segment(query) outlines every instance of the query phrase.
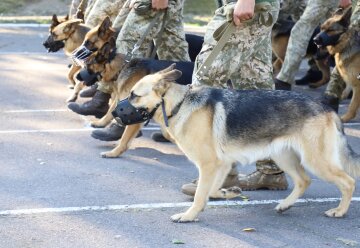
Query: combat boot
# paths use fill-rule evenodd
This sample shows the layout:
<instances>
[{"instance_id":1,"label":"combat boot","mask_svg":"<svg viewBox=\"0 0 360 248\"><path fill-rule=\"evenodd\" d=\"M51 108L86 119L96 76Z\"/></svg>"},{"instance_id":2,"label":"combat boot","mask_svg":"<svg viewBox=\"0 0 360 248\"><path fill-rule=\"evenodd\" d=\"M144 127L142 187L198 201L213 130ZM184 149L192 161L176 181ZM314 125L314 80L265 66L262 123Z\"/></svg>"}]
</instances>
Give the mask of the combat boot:
<instances>
[{"instance_id":1,"label":"combat boot","mask_svg":"<svg viewBox=\"0 0 360 248\"><path fill-rule=\"evenodd\" d=\"M248 175L238 177L239 182L236 186L240 187L242 190L247 191L262 189L277 190L286 190L288 187L288 183L284 172L282 172L275 174L266 174L260 170L256 170L256 171Z\"/></svg>"},{"instance_id":2,"label":"combat boot","mask_svg":"<svg viewBox=\"0 0 360 248\"><path fill-rule=\"evenodd\" d=\"M100 118L104 116L107 112L109 108L109 107L108 103L111 96L110 94L102 92L98 90L97 90L94 96L91 100L86 102L82 104L75 103L73 102L68 104L68 108L74 112L84 116L92 115L96 117L96 118Z\"/></svg>"},{"instance_id":3,"label":"combat boot","mask_svg":"<svg viewBox=\"0 0 360 248\"><path fill-rule=\"evenodd\" d=\"M308 85L310 83L314 83L320 81L322 79L322 75L321 71L317 70L309 69L305 75L301 78L297 80L295 80L295 84L298 85Z\"/></svg>"},{"instance_id":4,"label":"combat boot","mask_svg":"<svg viewBox=\"0 0 360 248\"><path fill-rule=\"evenodd\" d=\"M97 90L98 85L96 84L95 84L90 87L86 89L81 91L80 93L80 97L87 98L93 97L95 94Z\"/></svg>"},{"instance_id":5,"label":"combat boot","mask_svg":"<svg viewBox=\"0 0 360 248\"><path fill-rule=\"evenodd\" d=\"M171 141L164 137L164 135L160 132L153 132L151 136L151 139L155 141L156 142L169 142Z\"/></svg>"},{"instance_id":6,"label":"combat boot","mask_svg":"<svg viewBox=\"0 0 360 248\"><path fill-rule=\"evenodd\" d=\"M115 141L119 140L122 136L125 129L126 128L121 126L117 123L111 123L109 127L104 129L94 130L91 135L94 138L103 141ZM142 132L140 131L136 137L138 137L142 136Z\"/></svg>"},{"instance_id":7,"label":"combat boot","mask_svg":"<svg viewBox=\"0 0 360 248\"><path fill-rule=\"evenodd\" d=\"M228 175L223 184L222 188L229 188L235 186L237 187L239 183L238 176L238 174L236 168L233 168ZM183 193L190 196L194 196L195 194L198 182L198 179L194 179L191 183L184 184L181 189Z\"/></svg>"},{"instance_id":8,"label":"combat boot","mask_svg":"<svg viewBox=\"0 0 360 248\"><path fill-rule=\"evenodd\" d=\"M291 84L288 83L281 80L275 78L274 81L275 86L275 90L282 90L291 91Z\"/></svg>"}]
</instances>

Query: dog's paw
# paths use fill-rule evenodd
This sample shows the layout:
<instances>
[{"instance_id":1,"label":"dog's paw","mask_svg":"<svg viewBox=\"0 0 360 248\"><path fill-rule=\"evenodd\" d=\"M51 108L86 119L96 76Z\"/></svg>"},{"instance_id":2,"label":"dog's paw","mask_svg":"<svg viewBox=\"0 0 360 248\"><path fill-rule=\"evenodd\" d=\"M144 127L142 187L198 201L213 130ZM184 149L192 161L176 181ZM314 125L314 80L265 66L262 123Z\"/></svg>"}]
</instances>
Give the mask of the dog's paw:
<instances>
[{"instance_id":1,"label":"dog's paw","mask_svg":"<svg viewBox=\"0 0 360 248\"><path fill-rule=\"evenodd\" d=\"M278 213L282 213L291 208L293 206L281 203L279 204L275 207L275 209Z\"/></svg>"},{"instance_id":2,"label":"dog's paw","mask_svg":"<svg viewBox=\"0 0 360 248\"><path fill-rule=\"evenodd\" d=\"M171 219L172 221L177 223L181 223L192 222L198 221L198 219L188 216L187 215L186 213L181 213L173 215L172 214Z\"/></svg>"},{"instance_id":3,"label":"dog's paw","mask_svg":"<svg viewBox=\"0 0 360 248\"><path fill-rule=\"evenodd\" d=\"M116 154L115 154L112 152L102 152L101 155L102 158L116 158L120 156Z\"/></svg>"},{"instance_id":4,"label":"dog's paw","mask_svg":"<svg viewBox=\"0 0 360 248\"><path fill-rule=\"evenodd\" d=\"M335 208L331 209L325 212L325 215L328 217L333 217L340 218L344 216L345 212L338 208Z\"/></svg>"},{"instance_id":5,"label":"dog's paw","mask_svg":"<svg viewBox=\"0 0 360 248\"><path fill-rule=\"evenodd\" d=\"M74 89L74 85L71 84L71 85L66 86L69 88L67 89Z\"/></svg>"},{"instance_id":6,"label":"dog's paw","mask_svg":"<svg viewBox=\"0 0 360 248\"><path fill-rule=\"evenodd\" d=\"M235 186L231 187L227 189L221 189L222 194L222 198L229 199L237 197L242 193L241 188L237 187L238 186Z\"/></svg>"}]
</instances>

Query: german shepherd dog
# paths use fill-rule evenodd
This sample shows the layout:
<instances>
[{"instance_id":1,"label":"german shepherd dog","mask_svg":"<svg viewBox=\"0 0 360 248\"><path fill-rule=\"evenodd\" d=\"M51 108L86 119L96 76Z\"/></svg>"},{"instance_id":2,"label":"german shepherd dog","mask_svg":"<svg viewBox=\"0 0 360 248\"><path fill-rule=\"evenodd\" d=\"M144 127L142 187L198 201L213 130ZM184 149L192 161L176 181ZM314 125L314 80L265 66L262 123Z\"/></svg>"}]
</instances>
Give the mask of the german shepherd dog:
<instances>
[{"instance_id":1,"label":"german shepherd dog","mask_svg":"<svg viewBox=\"0 0 360 248\"><path fill-rule=\"evenodd\" d=\"M60 22L55 14L54 16L53 14L52 23L50 27L48 39L42 44L47 48L49 52L56 52L62 48L67 56L71 56L72 52L81 45L83 41L86 34L90 29L89 27L85 25L81 19L73 19ZM76 101L79 93L83 86L80 82L76 82L74 78L75 74L82 68L79 65L72 64L68 73L68 78L70 85L74 87L72 95L65 101L70 102Z\"/></svg>"},{"instance_id":2,"label":"german shepherd dog","mask_svg":"<svg viewBox=\"0 0 360 248\"><path fill-rule=\"evenodd\" d=\"M274 75L277 75L280 71L285 58L287 48L292 28L295 24L295 22L291 20L285 19L279 19L274 25L272 31L271 37L272 41L272 49L275 59L273 63ZM328 52L324 49L317 48L312 39L319 33L319 29L317 28L312 35L307 48L306 55L307 58L314 58L316 64L318 68L322 73L322 77L319 81L315 82L309 83L309 88L317 88L327 83L330 79L330 67L328 61L329 56Z\"/></svg>"},{"instance_id":3,"label":"german shepherd dog","mask_svg":"<svg viewBox=\"0 0 360 248\"><path fill-rule=\"evenodd\" d=\"M360 41L359 26L350 26L351 8L350 6L349 8L335 12L336 13L322 24L321 29L321 33L313 39L317 45L321 47L326 47L330 54L334 56L337 70L346 84L347 85L347 89L352 88L353 94L348 110L341 118L342 122L347 122L356 117L357 111L360 105L360 83L357 78L360 66Z\"/></svg>"},{"instance_id":4,"label":"german shepherd dog","mask_svg":"<svg viewBox=\"0 0 360 248\"><path fill-rule=\"evenodd\" d=\"M116 48L115 39L111 38L105 45L92 55L91 59L89 59L86 68L89 74L95 74L104 83L112 84L113 91L112 89L111 103L107 114L100 119L97 119L90 122L93 127L104 127L110 123L113 119L112 111L114 110L118 101L125 98L129 95L131 89L135 84L139 80L146 75L162 70L175 62L173 61L168 61L152 59L133 59L129 62L126 61L126 56L123 54L116 54ZM176 82L180 84L188 84L191 80L194 66L193 62L176 62L176 68L183 72L182 76ZM80 81L82 73L79 73L77 77Z\"/></svg>"},{"instance_id":5,"label":"german shepherd dog","mask_svg":"<svg viewBox=\"0 0 360 248\"><path fill-rule=\"evenodd\" d=\"M290 91L254 90L237 90L186 86L173 83L181 76L181 72L172 66L162 71L144 77L131 89L129 97L125 100L139 113L152 113L151 117L165 129L184 153L199 169L199 181L193 204L186 212L173 215L171 219L176 222L188 222L196 220L197 216L204 208L209 197L232 198L238 194L230 190L219 190L233 163L237 161L244 165L267 158L273 159L280 168L290 175L294 182L294 188L290 195L274 208L280 213L290 208L309 186L311 179L305 172L305 168L324 180L334 183L342 193L342 198L338 207L329 210L324 213L329 217L342 217L347 212L355 186L355 177L360 177L360 157L348 146L340 118L333 110L307 96ZM128 125L125 129L132 129L143 124ZM124 135L120 142L128 137Z\"/></svg>"}]
</instances>

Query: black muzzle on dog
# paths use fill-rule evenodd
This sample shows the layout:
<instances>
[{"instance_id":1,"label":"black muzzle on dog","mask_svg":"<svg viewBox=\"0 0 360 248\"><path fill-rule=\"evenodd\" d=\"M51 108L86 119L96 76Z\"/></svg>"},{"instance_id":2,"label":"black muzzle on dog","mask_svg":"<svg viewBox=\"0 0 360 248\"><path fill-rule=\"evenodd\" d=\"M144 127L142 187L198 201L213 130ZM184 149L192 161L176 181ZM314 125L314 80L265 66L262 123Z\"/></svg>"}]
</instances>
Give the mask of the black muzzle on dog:
<instances>
[{"instance_id":1,"label":"black muzzle on dog","mask_svg":"<svg viewBox=\"0 0 360 248\"><path fill-rule=\"evenodd\" d=\"M338 34L329 36L326 32L320 32L318 35L317 34L313 40L315 44L319 47L327 46L332 45L338 44L337 43L340 37L343 33Z\"/></svg>"},{"instance_id":2,"label":"black muzzle on dog","mask_svg":"<svg viewBox=\"0 0 360 248\"><path fill-rule=\"evenodd\" d=\"M47 49L48 52L56 52L63 48L64 48L65 44L64 41L60 40L54 41L53 37L51 36L49 36L47 40L43 42L43 46Z\"/></svg>"},{"instance_id":3,"label":"black muzzle on dog","mask_svg":"<svg viewBox=\"0 0 360 248\"><path fill-rule=\"evenodd\" d=\"M87 61L92 53L97 50L95 50L93 51L88 49L86 46L82 45L81 46L74 50L72 54L72 59L76 65L83 67L84 67L87 62Z\"/></svg>"},{"instance_id":4,"label":"black muzzle on dog","mask_svg":"<svg viewBox=\"0 0 360 248\"><path fill-rule=\"evenodd\" d=\"M84 82L85 85L87 86L91 86L95 84L96 82L100 80L100 73L93 73L86 68L84 68L80 70L76 77L77 80Z\"/></svg>"},{"instance_id":5,"label":"black muzzle on dog","mask_svg":"<svg viewBox=\"0 0 360 248\"><path fill-rule=\"evenodd\" d=\"M159 103L150 113L147 109L143 108L136 108L128 101L130 100L126 98L126 99L119 101L115 109L112 113L113 116L118 123L123 126L146 122L145 125L147 125L150 120L153 116L160 105Z\"/></svg>"}]
</instances>

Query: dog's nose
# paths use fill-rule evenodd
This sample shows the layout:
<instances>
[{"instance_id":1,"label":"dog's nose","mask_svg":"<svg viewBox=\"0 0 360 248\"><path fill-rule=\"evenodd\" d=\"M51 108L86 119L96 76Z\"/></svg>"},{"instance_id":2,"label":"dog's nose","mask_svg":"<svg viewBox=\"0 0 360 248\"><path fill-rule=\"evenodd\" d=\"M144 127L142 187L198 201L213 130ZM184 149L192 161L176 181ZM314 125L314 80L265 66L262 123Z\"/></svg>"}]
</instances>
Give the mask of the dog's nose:
<instances>
[{"instance_id":1,"label":"dog's nose","mask_svg":"<svg viewBox=\"0 0 360 248\"><path fill-rule=\"evenodd\" d=\"M49 44L48 41L44 41L43 44L43 45L45 48L49 48Z\"/></svg>"},{"instance_id":2,"label":"dog's nose","mask_svg":"<svg viewBox=\"0 0 360 248\"><path fill-rule=\"evenodd\" d=\"M319 33L319 34L315 36L313 40L316 45L318 46L322 46L323 45L323 41L321 35L320 34L322 33Z\"/></svg>"}]
</instances>

